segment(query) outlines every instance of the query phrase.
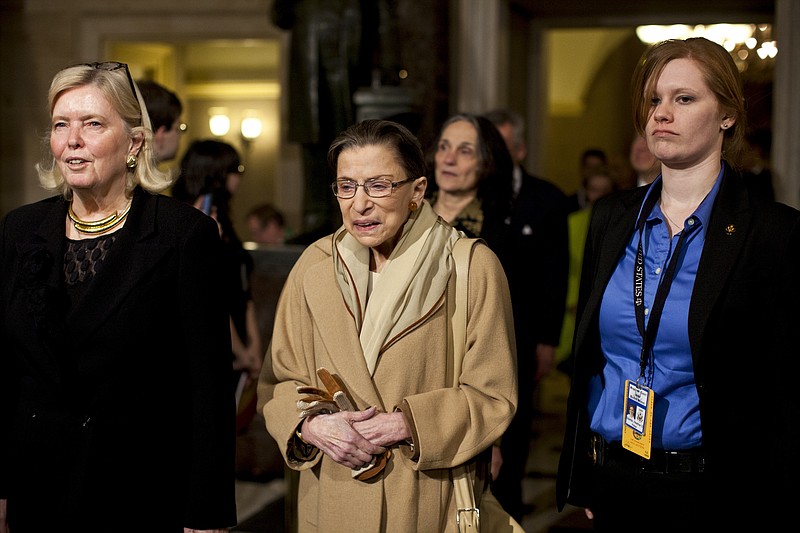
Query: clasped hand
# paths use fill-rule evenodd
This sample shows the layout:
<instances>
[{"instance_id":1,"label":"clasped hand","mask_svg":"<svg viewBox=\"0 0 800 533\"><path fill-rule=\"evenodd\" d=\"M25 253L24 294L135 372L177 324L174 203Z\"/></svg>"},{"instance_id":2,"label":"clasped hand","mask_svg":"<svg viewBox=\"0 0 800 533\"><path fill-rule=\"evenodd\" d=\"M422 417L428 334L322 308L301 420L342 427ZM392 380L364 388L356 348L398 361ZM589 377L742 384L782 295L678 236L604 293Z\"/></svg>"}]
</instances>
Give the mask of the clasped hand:
<instances>
[{"instance_id":1,"label":"clasped hand","mask_svg":"<svg viewBox=\"0 0 800 533\"><path fill-rule=\"evenodd\" d=\"M371 462L374 455L383 454L388 447L411 436L402 412L387 413L381 412L374 406L361 411L342 411L335 413L310 416L304 420L301 430L303 440L315 446L336 462L351 469L358 469Z\"/></svg>"}]
</instances>

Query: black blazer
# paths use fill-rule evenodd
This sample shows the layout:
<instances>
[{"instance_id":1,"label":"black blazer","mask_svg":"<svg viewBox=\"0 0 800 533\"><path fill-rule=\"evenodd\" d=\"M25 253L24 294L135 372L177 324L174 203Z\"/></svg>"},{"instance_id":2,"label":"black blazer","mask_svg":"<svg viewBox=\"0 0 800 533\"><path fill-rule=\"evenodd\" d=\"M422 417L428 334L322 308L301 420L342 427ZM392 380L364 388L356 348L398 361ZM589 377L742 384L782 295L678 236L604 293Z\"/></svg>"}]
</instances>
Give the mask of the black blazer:
<instances>
[{"instance_id":1,"label":"black blazer","mask_svg":"<svg viewBox=\"0 0 800 533\"><path fill-rule=\"evenodd\" d=\"M509 281L527 300L515 302L514 309L518 343L522 342L524 348L535 350L536 344L542 343L557 346L560 340L566 304L569 264L569 244L567 214L565 207L566 197L557 186L545 180L529 174L522 168L522 185L514 201L510 223L515 245L513 252L515 257L508 275ZM534 362L536 353L529 353ZM531 370L536 371L535 363Z\"/></svg>"},{"instance_id":2,"label":"black blazer","mask_svg":"<svg viewBox=\"0 0 800 533\"><path fill-rule=\"evenodd\" d=\"M517 349L519 383L522 392L534 388L533 376L537 365L535 350L538 343L558 346L565 311L569 263L569 249L567 215L565 208L565 196L558 187L544 180L528 174L523 170L523 182L519 193L509 206L496 212L484 212L485 217L480 235L473 235L456 220L456 228L473 237L482 237L499 258L508 279L513 308Z\"/></svg>"},{"instance_id":3,"label":"black blazer","mask_svg":"<svg viewBox=\"0 0 800 533\"><path fill-rule=\"evenodd\" d=\"M71 305L64 283L65 223L68 203L58 196L15 209L0 222L1 284L0 430L0 498L9 498L9 517L32 530L54 530L56 525L70 525L77 531L123 531L155 526L176 532L185 526L201 529L229 527L236 524L234 473L235 435L235 407L229 379L231 374L229 315L221 288L220 240L216 223L197 209L168 197L137 191L127 220L95 277L86 285L84 297Z\"/></svg>"},{"instance_id":4,"label":"black blazer","mask_svg":"<svg viewBox=\"0 0 800 533\"><path fill-rule=\"evenodd\" d=\"M797 483L800 478L800 404L796 385L800 374L800 346L797 332L800 328L800 277L796 274L800 260L800 212L785 205L761 200L748 192L741 178L727 167L712 212L687 317L700 409L707 477L713 495L724 503L718 512L764 515L766 501L798 494ZM567 502L580 507L591 506L591 470L588 451L587 385L591 376L601 371L604 360L599 348L598 313L604 290L633 233L635 221L648 186L612 195L598 202L593 210L584 261L573 355L575 362L567 410L567 425L557 479L557 501L560 510Z\"/></svg>"}]
</instances>

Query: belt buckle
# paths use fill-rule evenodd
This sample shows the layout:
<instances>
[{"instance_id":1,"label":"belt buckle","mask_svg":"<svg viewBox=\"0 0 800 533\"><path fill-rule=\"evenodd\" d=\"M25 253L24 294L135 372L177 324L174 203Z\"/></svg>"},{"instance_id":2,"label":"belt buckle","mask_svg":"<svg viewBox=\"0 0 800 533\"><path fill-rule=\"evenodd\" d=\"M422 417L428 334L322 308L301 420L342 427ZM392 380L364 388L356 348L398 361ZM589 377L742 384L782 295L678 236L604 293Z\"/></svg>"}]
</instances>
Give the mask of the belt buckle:
<instances>
[{"instance_id":1,"label":"belt buckle","mask_svg":"<svg viewBox=\"0 0 800 533\"><path fill-rule=\"evenodd\" d=\"M470 522L468 517L466 517L467 521L466 523L468 528L475 523L480 524L480 510L476 507L471 508L458 508L456 515L457 526L460 531L461 525L461 513L474 513L474 522Z\"/></svg>"},{"instance_id":2,"label":"belt buckle","mask_svg":"<svg viewBox=\"0 0 800 533\"><path fill-rule=\"evenodd\" d=\"M603 466L604 460L604 445L602 436L598 434L592 434L590 441L591 450L590 455L594 466Z\"/></svg>"},{"instance_id":3,"label":"belt buckle","mask_svg":"<svg viewBox=\"0 0 800 533\"><path fill-rule=\"evenodd\" d=\"M664 454L664 474L675 473L692 473L702 471L702 467L698 464L698 461L693 453L689 452L683 452L669 451Z\"/></svg>"}]
</instances>

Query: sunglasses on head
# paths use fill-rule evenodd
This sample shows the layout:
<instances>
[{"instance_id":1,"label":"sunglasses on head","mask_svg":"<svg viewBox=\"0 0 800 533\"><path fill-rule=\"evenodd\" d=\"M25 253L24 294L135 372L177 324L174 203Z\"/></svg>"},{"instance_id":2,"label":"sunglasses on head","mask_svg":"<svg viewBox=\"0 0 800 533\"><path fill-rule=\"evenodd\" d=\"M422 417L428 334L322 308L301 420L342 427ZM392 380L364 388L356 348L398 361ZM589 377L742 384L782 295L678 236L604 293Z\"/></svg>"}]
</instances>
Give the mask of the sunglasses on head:
<instances>
[{"instance_id":1,"label":"sunglasses on head","mask_svg":"<svg viewBox=\"0 0 800 533\"><path fill-rule=\"evenodd\" d=\"M129 83L130 88L134 97L138 100L133 80L131 76L127 63L109 61L105 62L83 63L75 66L86 66L97 70L114 71L124 69Z\"/></svg>"}]
</instances>

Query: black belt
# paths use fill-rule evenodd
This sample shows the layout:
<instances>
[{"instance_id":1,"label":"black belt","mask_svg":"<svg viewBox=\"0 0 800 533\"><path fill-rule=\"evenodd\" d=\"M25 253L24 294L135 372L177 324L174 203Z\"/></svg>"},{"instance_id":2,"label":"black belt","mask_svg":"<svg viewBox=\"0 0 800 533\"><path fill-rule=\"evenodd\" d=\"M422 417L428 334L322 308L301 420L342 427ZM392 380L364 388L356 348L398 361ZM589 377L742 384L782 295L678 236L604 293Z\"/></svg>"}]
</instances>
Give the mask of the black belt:
<instances>
[{"instance_id":1,"label":"black belt","mask_svg":"<svg viewBox=\"0 0 800 533\"><path fill-rule=\"evenodd\" d=\"M601 435L593 434L591 438L589 452L595 466L603 467L612 462L636 466L641 472L666 474L673 473L703 473L705 469L705 461L703 451L699 448L675 451L656 449L651 449L651 456L649 460L623 448L620 442L607 442Z\"/></svg>"}]
</instances>

